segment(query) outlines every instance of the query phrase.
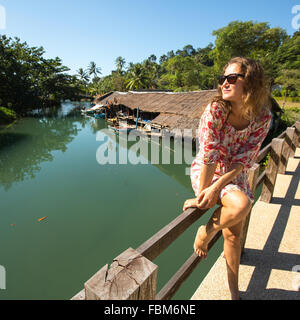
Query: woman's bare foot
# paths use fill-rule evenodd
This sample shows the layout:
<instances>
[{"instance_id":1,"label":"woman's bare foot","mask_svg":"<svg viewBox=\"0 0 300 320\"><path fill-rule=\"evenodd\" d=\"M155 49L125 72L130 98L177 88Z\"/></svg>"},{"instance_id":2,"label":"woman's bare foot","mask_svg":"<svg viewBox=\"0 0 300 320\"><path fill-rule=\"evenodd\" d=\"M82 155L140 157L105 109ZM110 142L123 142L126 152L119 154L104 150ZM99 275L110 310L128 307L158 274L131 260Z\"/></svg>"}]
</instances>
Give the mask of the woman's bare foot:
<instances>
[{"instance_id":1,"label":"woman's bare foot","mask_svg":"<svg viewBox=\"0 0 300 320\"><path fill-rule=\"evenodd\" d=\"M194 250L197 255L204 258L207 258L208 244L213 237L214 235L214 233L207 233L206 226L207 225L203 225L201 226L200 226L196 235L194 243Z\"/></svg>"}]
</instances>

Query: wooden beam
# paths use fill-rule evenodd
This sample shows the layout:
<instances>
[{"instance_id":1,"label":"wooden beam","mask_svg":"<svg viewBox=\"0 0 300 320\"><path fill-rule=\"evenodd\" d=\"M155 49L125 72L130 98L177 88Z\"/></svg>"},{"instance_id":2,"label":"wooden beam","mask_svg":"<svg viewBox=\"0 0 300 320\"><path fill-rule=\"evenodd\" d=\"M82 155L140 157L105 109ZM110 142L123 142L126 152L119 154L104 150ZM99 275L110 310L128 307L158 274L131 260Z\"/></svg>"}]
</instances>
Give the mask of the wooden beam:
<instances>
[{"instance_id":1,"label":"wooden beam","mask_svg":"<svg viewBox=\"0 0 300 320\"><path fill-rule=\"evenodd\" d=\"M151 261L152 261L158 256L175 240L190 226L202 216L207 210L202 210L195 208L189 208L180 215L170 223L162 229L136 249L138 252Z\"/></svg>"},{"instance_id":2,"label":"wooden beam","mask_svg":"<svg viewBox=\"0 0 300 320\"><path fill-rule=\"evenodd\" d=\"M296 141L296 147L299 147L300 145L300 121L297 121L295 124L297 138L298 138Z\"/></svg>"},{"instance_id":3,"label":"wooden beam","mask_svg":"<svg viewBox=\"0 0 300 320\"><path fill-rule=\"evenodd\" d=\"M178 290L180 287L193 271L200 262L203 259L194 253L191 256L174 275L156 296L156 300L170 300ZM219 231L210 242L208 245L208 252L220 237L221 237L222 233L223 232Z\"/></svg>"}]
</instances>

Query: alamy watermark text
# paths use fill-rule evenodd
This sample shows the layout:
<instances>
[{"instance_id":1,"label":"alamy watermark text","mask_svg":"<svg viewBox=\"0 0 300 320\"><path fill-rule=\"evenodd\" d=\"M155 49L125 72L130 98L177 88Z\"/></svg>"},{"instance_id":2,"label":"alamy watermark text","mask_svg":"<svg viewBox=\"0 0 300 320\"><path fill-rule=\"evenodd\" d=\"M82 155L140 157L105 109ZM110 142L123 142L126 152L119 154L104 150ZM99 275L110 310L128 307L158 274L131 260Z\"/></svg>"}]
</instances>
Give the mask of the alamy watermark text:
<instances>
[{"instance_id":1,"label":"alamy watermark text","mask_svg":"<svg viewBox=\"0 0 300 320\"><path fill-rule=\"evenodd\" d=\"M293 29L298 30L299 30L300 26L300 5L296 5L292 7L292 14L295 15L292 20L292 25Z\"/></svg>"}]
</instances>

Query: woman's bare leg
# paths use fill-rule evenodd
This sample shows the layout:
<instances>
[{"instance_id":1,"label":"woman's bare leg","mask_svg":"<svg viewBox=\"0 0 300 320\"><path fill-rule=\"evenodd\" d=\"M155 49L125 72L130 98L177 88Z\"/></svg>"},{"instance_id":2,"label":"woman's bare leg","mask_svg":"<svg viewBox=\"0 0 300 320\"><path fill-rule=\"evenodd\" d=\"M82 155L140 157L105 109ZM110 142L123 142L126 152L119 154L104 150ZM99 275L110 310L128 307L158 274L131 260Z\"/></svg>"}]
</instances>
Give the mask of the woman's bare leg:
<instances>
[{"instance_id":1,"label":"woman's bare leg","mask_svg":"<svg viewBox=\"0 0 300 320\"><path fill-rule=\"evenodd\" d=\"M227 275L229 288L231 295L231 300L239 300L240 298L238 284L239 269L241 252L240 238L242 230L243 225L243 221L240 221L239 223L229 228L226 228L222 230L223 235L224 239L224 253L226 261L227 271Z\"/></svg>"},{"instance_id":2,"label":"woman's bare leg","mask_svg":"<svg viewBox=\"0 0 300 320\"><path fill-rule=\"evenodd\" d=\"M240 191L232 191L222 198L220 203L221 207L217 208L206 225L199 228L196 237L194 244L194 249L197 254L205 258L207 255L207 248L208 244L213 237L219 230L223 230L224 242L224 252L226 260L228 280L229 287L232 299L239 299L238 280L238 276L241 250L240 243L240 238L244 219L250 211L252 204L246 195Z\"/></svg>"},{"instance_id":3,"label":"woman's bare leg","mask_svg":"<svg viewBox=\"0 0 300 320\"><path fill-rule=\"evenodd\" d=\"M207 248L208 244L215 234L219 231L225 228L228 228L237 224L245 218L250 211L251 207L251 203L247 196L243 192L239 191L232 191L222 198L220 202L221 206L215 210L208 222L205 226L201 226L198 230L195 240L194 245L194 250L196 254L205 258L207 255Z\"/></svg>"}]
</instances>

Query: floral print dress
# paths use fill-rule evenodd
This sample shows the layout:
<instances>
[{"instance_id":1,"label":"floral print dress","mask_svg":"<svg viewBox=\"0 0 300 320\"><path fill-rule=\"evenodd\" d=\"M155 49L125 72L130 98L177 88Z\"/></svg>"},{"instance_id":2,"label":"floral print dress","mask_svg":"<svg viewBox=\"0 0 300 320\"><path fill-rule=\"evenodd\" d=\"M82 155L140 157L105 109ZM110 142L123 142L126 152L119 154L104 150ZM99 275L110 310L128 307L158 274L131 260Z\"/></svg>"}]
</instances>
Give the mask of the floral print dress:
<instances>
[{"instance_id":1,"label":"floral print dress","mask_svg":"<svg viewBox=\"0 0 300 320\"><path fill-rule=\"evenodd\" d=\"M242 130L235 129L227 120L228 111L220 104L215 102L208 105L201 117L198 131L199 145L199 151L191 166L191 178L192 186L196 196L198 195L201 171L204 164L209 164L218 163L212 182L213 183L217 180L229 170L232 164L236 163L240 163L244 166L243 171L221 190L219 197L221 198L229 192L233 190L239 190L245 193L253 203L255 201L249 185L248 178L249 170L255 162L260 150L261 145L268 133L272 117L271 113L267 108L263 108L260 115L255 119L250 122L248 127Z\"/></svg>"}]
</instances>

